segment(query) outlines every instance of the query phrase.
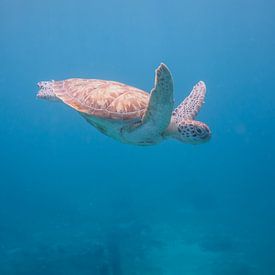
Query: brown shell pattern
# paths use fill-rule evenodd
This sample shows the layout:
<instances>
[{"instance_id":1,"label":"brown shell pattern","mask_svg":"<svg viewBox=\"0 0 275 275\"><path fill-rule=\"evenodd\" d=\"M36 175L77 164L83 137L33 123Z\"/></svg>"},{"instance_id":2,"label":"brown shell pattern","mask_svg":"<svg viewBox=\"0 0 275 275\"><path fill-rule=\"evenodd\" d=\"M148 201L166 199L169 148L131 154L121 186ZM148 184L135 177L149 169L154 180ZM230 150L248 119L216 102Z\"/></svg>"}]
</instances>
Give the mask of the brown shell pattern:
<instances>
[{"instance_id":1,"label":"brown shell pattern","mask_svg":"<svg viewBox=\"0 0 275 275\"><path fill-rule=\"evenodd\" d=\"M124 120L142 117L146 110L149 100L149 94L139 89L118 82L92 79L69 79L62 81L55 81L53 84L53 90L57 97L70 106L80 112L99 117L120 120Z\"/></svg>"}]
</instances>

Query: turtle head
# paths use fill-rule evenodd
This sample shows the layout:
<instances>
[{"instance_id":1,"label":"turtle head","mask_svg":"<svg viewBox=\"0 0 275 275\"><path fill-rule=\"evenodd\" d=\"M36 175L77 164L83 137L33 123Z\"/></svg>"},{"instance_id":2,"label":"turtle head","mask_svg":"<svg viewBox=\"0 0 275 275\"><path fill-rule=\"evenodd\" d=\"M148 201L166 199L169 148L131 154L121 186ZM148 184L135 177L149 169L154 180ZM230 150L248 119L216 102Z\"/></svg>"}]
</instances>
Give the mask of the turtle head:
<instances>
[{"instance_id":1,"label":"turtle head","mask_svg":"<svg viewBox=\"0 0 275 275\"><path fill-rule=\"evenodd\" d=\"M188 143L194 144L198 144L207 142L210 138L211 137L211 133L209 128L206 124L199 121L191 120L183 120L178 123L177 124L177 133L178 131L177 139L178 139L183 142Z\"/></svg>"},{"instance_id":2,"label":"turtle head","mask_svg":"<svg viewBox=\"0 0 275 275\"><path fill-rule=\"evenodd\" d=\"M168 129L169 135L170 136L182 142L192 144L200 144L209 141L211 134L209 127L206 124L199 121L185 119L180 121L175 121L171 123Z\"/></svg>"}]
</instances>

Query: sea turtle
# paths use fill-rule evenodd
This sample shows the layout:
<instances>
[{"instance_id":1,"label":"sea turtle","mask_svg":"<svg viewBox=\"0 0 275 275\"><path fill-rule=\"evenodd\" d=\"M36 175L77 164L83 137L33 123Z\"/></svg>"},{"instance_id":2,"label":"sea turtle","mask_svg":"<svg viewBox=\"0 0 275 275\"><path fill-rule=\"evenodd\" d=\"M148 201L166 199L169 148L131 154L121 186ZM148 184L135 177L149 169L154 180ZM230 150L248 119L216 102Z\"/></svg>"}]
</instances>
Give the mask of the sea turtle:
<instances>
[{"instance_id":1,"label":"sea turtle","mask_svg":"<svg viewBox=\"0 0 275 275\"><path fill-rule=\"evenodd\" d=\"M210 137L210 131L207 125L194 119L203 104L206 91L205 83L201 81L196 84L188 97L173 111L173 82L171 74L169 70L165 64L161 63L155 72L155 84L150 94L136 88L118 82L103 80L74 78L61 81L44 81L37 83L40 89L36 97L56 101L61 101L77 111L92 125L105 134L124 143L140 145L150 145L158 143L163 140L171 137L186 143L198 144L208 141Z\"/></svg>"}]
</instances>

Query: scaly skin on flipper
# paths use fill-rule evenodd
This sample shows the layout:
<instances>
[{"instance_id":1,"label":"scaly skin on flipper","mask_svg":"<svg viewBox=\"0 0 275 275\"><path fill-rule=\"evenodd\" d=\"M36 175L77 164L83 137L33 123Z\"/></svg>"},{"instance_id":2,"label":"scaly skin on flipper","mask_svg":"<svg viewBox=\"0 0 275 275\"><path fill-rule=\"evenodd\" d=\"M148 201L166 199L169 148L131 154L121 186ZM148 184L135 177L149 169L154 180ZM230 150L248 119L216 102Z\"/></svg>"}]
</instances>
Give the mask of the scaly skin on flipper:
<instances>
[{"instance_id":1,"label":"scaly skin on flipper","mask_svg":"<svg viewBox=\"0 0 275 275\"><path fill-rule=\"evenodd\" d=\"M168 126L170 121L173 109L174 102L173 95L173 82L171 74L168 68L162 63L157 69L155 75L155 83L153 88L150 94L150 98L148 106L142 122L145 123L151 123L154 128L159 132L163 132Z\"/></svg>"},{"instance_id":2,"label":"scaly skin on flipper","mask_svg":"<svg viewBox=\"0 0 275 275\"><path fill-rule=\"evenodd\" d=\"M197 115L203 104L206 92L206 87L204 82L200 80L193 88L189 96L185 98L183 102L174 110L171 120L171 122L167 130L167 134L174 133L173 135L174 137L187 143L197 144L202 143L208 141L211 135L209 127L204 123L194 120L195 116ZM176 130L179 133L175 134Z\"/></svg>"},{"instance_id":3,"label":"scaly skin on flipper","mask_svg":"<svg viewBox=\"0 0 275 275\"><path fill-rule=\"evenodd\" d=\"M155 72L155 80L154 87L151 92L149 101L147 109L141 123L135 126L126 127L122 133L125 139L132 142L143 144L148 144L156 142L160 139L162 134L168 126L170 122L173 109L174 102L173 97L173 82L171 74L168 68L162 63Z\"/></svg>"},{"instance_id":4,"label":"scaly skin on flipper","mask_svg":"<svg viewBox=\"0 0 275 275\"><path fill-rule=\"evenodd\" d=\"M206 92L206 87L204 82L200 80L193 88L188 97L186 97L182 103L177 107L173 113L177 120L188 119L194 119L197 114L203 105Z\"/></svg>"}]
</instances>

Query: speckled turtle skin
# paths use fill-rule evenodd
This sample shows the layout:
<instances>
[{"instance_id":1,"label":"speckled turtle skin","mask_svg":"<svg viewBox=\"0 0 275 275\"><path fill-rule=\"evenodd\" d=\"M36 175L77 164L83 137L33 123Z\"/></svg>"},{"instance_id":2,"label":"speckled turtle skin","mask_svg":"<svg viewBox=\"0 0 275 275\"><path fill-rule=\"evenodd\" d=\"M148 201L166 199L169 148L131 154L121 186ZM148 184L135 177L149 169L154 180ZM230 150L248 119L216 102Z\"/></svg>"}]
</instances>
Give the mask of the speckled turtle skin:
<instances>
[{"instance_id":1,"label":"speckled turtle skin","mask_svg":"<svg viewBox=\"0 0 275 275\"><path fill-rule=\"evenodd\" d=\"M171 137L186 143L198 144L208 141L210 137L210 131L207 125L194 119L203 104L206 91L205 83L200 81L193 89L188 97L173 111L173 82L171 74L166 65L162 64L156 69L155 80L155 84L150 94L140 89L118 82L105 80L73 78L59 81L44 81L37 83L40 89L36 97L53 101L61 101L77 111L92 125L106 135L114 138L124 143L140 145L152 145Z\"/></svg>"}]
</instances>

